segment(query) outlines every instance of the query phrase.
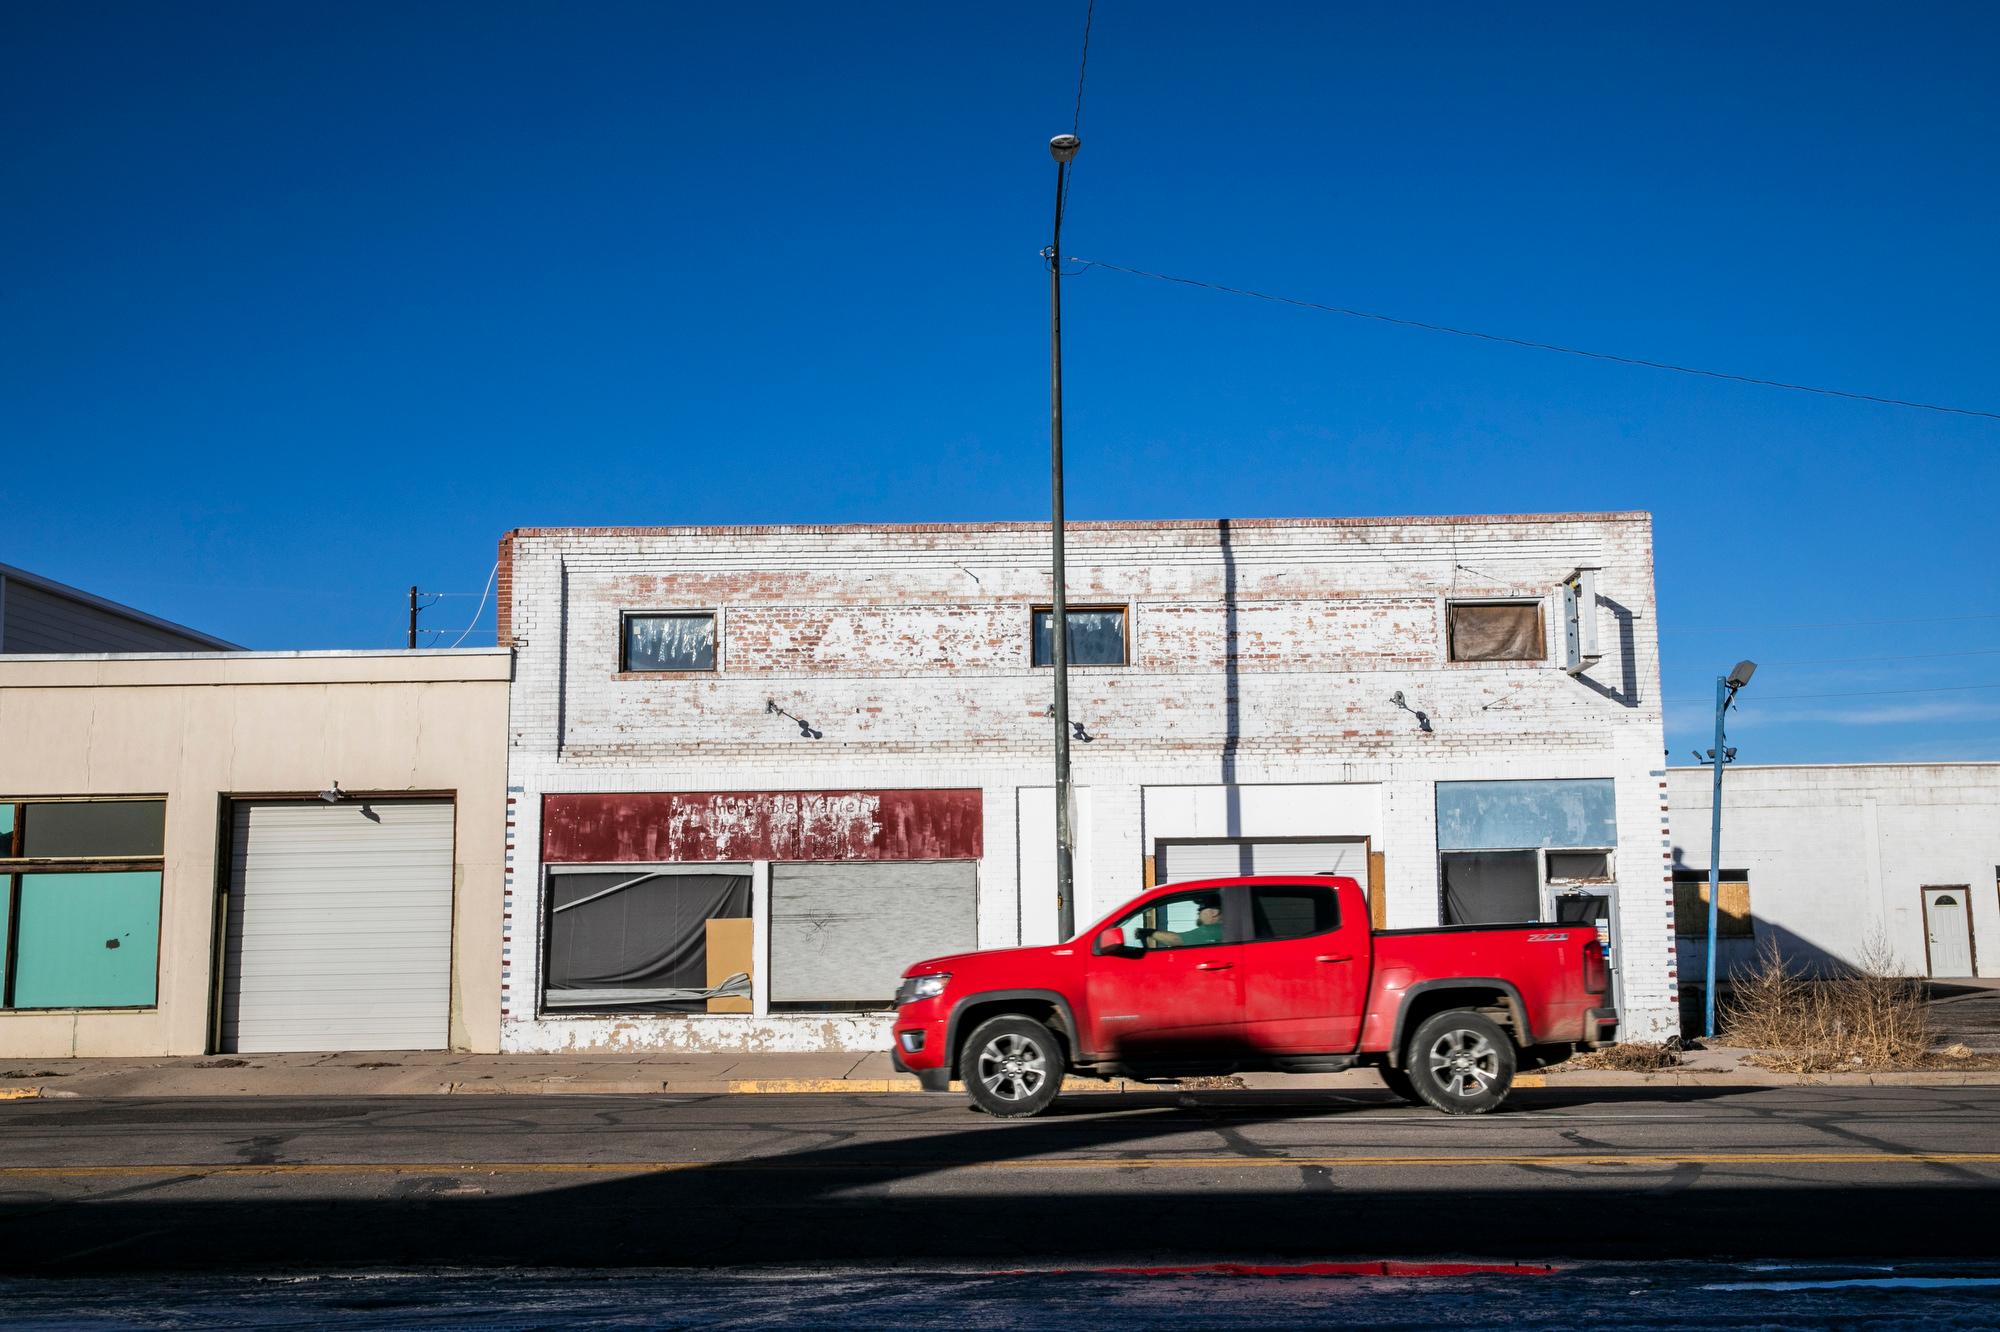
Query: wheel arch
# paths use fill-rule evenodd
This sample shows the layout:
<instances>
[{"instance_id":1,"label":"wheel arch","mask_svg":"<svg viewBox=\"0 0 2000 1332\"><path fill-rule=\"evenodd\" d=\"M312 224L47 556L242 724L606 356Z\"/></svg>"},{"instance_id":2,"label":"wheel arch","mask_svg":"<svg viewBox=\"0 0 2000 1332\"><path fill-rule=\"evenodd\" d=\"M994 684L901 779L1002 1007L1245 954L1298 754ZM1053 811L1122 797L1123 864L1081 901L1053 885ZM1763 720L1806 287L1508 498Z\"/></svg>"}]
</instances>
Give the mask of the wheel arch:
<instances>
[{"instance_id":1,"label":"wheel arch","mask_svg":"<svg viewBox=\"0 0 2000 1332\"><path fill-rule=\"evenodd\" d=\"M1511 1038L1519 1051L1535 1044L1526 1006L1516 985L1503 979L1484 977L1457 977L1417 983L1406 990L1397 1012L1386 1057L1388 1064L1399 1068L1405 1065L1405 1047L1410 1035L1421 1022L1438 1012L1470 1007L1499 1007L1507 1010Z\"/></svg>"},{"instance_id":2,"label":"wheel arch","mask_svg":"<svg viewBox=\"0 0 2000 1332\"><path fill-rule=\"evenodd\" d=\"M1058 991L1042 989L1011 989L979 992L965 996L955 1003L947 1020L946 1037L947 1069L957 1070L964 1040L978 1024L993 1017L1016 1014L1047 1023L1062 1044L1066 1062L1074 1064L1077 1044L1077 1029L1071 1008L1066 998Z\"/></svg>"}]
</instances>

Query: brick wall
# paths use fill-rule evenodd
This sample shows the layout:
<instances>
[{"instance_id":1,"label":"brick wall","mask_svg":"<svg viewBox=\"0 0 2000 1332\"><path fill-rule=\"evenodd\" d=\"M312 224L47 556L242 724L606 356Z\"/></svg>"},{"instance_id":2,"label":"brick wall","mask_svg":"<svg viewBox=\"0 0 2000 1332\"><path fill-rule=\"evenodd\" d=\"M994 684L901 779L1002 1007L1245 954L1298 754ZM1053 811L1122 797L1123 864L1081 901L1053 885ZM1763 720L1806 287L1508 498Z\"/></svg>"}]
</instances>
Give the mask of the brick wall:
<instances>
[{"instance_id":1,"label":"brick wall","mask_svg":"<svg viewBox=\"0 0 2000 1332\"><path fill-rule=\"evenodd\" d=\"M1491 778L1613 777L1617 782L1625 1002L1638 1034L1663 1034L1673 1021L1671 905L1660 784L1663 751L1649 519L1645 514L1078 524L1068 529L1069 602L1129 606L1128 666L1073 669L1071 712L1093 739L1073 746L1075 781L1092 792L1080 919L1137 891L1153 831L1142 827L1146 786L1352 783L1379 787L1379 827L1305 830L1370 836L1386 857L1389 924L1418 926L1437 920L1434 782ZM1046 524L517 530L501 544L502 632L518 649L509 736L519 838L509 940L510 1048L561 1048L626 1041L827 1043L876 1038L868 1021L737 1023L726 1036L715 1022L533 1020L536 819L544 792L979 787L987 793L979 910L982 946L1032 941L1047 875L1042 847L1019 845L1023 793L1050 785L1050 671L1029 665L1031 611L1051 595ZM1558 607L1551 589L1578 564L1601 565L1599 624L1606 657L1579 679L1548 663L1469 666L1444 662L1443 611L1448 598L1545 597L1552 632ZM695 674L620 674L618 634L623 610L712 609L719 617L718 670ZM822 740L765 711L767 700L810 721ZM1399 690L1432 729L1389 701Z\"/></svg>"}]
</instances>

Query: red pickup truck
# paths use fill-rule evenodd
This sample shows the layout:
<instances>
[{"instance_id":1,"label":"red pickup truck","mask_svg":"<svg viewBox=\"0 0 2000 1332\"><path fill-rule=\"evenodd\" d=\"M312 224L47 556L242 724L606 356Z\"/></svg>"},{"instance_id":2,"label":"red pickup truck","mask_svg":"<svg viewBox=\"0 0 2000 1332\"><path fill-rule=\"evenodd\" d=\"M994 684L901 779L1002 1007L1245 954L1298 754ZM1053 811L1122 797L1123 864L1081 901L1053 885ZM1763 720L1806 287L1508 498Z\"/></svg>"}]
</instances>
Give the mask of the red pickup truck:
<instances>
[{"instance_id":1,"label":"red pickup truck","mask_svg":"<svg viewBox=\"0 0 2000 1332\"><path fill-rule=\"evenodd\" d=\"M892 1053L896 1067L937 1092L959 1081L978 1107L1005 1118L1039 1114L1055 1100L1066 1075L1160 1079L1257 1070L1320 1072L1373 1065L1392 1092L1449 1113L1483 1113L1502 1103L1519 1068L1555 1064L1578 1048L1612 1044L1618 1031L1603 950L1593 926L1533 924L1376 931L1360 887L1353 878L1264 876L1179 883L1147 891L1066 944L975 952L927 960L908 967L898 991Z\"/></svg>"}]
</instances>

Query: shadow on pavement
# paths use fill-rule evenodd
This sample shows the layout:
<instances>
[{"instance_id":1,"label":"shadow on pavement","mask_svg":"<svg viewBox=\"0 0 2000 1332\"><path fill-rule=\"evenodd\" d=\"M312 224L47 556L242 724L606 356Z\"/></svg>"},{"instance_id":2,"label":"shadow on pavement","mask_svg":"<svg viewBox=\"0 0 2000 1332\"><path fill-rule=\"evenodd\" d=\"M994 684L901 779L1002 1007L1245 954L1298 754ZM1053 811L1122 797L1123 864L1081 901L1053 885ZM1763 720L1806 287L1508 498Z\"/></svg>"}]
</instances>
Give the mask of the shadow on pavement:
<instances>
[{"instance_id":1,"label":"shadow on pavement","mask_svg":"<svg viewBox=\"0 0 2000 1332\"><path fill-rule=\"evenodd\" d=\"M1205 1129L1225 1139L1254 1125L1381 1110L1384 1098L1355 1096L1303 1105L1299 1097L1239 1093L1213 1099L1074 1097L1051 1119L1006 1122L968 1115L965 1127L822 1146L761 1159L610 1178L563 1175L248 1176L229 1180L229 1197L177 1197L170 1190L218 1186L138 1178L75 1201L16 1186L0 1200L0 1271L53 1273L137 1270L436 1266L639 1267L935 1262L990 1265L1445 1256L1496 1258L1988 1258L2000 1180L1913 1165L1850 1179L1821 1167L1807 1182L1742 1166L1726 1174L1688 1165L1479 1166L1454 1164L1344 1171L1275 1162L1271 1149L1235 1140L1245 1165L1155 1167L1162 1135ZM1742 1089L1677 1088L1540 1091L1529 1104L1541 1108L1645 1099L1666 1104L1742 1093ZM995 1168L1067 1152L1131 1162L1106 1169ZM1355 1120L1356 1140L1314 1150L1343 1156L1396 1151L1366 1144L1367 1119ZM661 1156L674 1155L670 1126L663 1124Z\"/></svg>"}]
</instances>

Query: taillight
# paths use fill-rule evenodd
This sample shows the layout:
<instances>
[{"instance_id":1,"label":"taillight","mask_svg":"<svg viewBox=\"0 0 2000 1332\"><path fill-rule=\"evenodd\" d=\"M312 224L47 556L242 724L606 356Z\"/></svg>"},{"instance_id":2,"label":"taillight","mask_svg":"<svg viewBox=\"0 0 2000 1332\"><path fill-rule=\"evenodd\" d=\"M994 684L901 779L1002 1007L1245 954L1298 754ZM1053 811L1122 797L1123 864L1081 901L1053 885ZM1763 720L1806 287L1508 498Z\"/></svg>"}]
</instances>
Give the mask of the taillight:
<instances>
[{"instance_id":1,"label":"taillight","mask_svg":"<svg viewBox=\"0 0 2000 1332\"><path fill-rule=\"evenodd\" d=\"M1608 976L1602 943L1594 939L1585 944L1583 951L1584 990L1589 993L1602 995L1608 989Z\"/></svg>"}]
</instances>

